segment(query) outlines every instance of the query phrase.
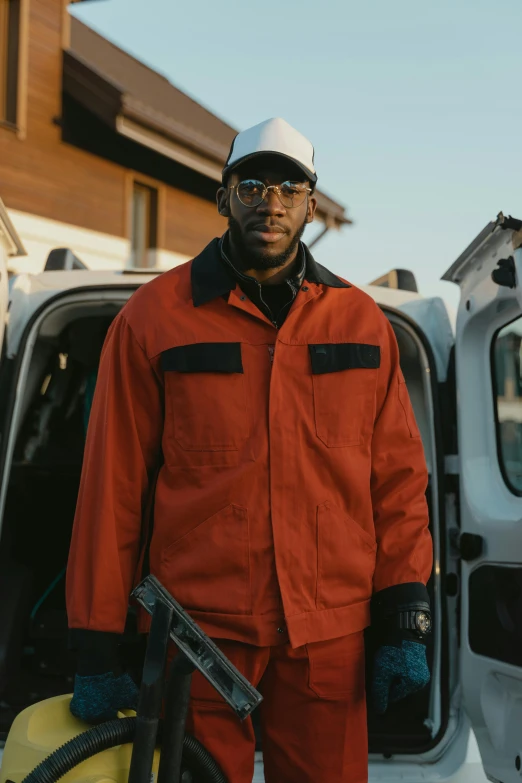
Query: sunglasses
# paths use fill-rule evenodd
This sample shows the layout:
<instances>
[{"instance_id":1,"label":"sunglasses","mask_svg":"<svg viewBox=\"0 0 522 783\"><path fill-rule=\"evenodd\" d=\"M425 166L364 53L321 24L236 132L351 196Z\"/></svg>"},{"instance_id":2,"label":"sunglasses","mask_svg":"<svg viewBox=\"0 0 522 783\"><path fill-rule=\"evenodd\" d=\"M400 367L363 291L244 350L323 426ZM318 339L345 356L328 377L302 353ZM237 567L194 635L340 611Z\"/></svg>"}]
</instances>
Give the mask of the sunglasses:
<instances>
[{"instance_id":1,"label":"sunglasses","mask_svg":"<svg viewBox=\"0 0 522 783\"><path fill-rule=\"evenodd\" d=\"M286 181L279 186L275 185L266 186L262 181L253 179L248 179L228 188L234 190L239 200L244 206L253 208L259 206L266 198L269 190L274 190L278 197L281 204L286 208L294 208L301 205L312 190L298 182Z\"/></svg>"}]
</instances>

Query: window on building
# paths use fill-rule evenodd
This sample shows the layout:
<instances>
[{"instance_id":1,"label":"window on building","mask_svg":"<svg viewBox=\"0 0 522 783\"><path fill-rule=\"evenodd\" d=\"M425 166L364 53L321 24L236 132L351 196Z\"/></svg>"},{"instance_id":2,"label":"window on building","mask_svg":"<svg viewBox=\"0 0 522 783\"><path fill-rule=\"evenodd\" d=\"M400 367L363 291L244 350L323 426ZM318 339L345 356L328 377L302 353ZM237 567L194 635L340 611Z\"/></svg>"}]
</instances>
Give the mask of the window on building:
<instances>
[{"instance_id":1,"label":"window on building","mask_svg":"<svg viewBox=\"0 0 522 783\"><path fill-rule=\"evenodd\" d=\"M0 0L0 121L16 126L17 122L18 100L18 85L20 30L20 10L21 0Z\"/></svg>"},{"instance_id":2,"label":"window on building","mask_svg":"<svg viewBox=\"0 0 522 783\"><path fill-rule=\"evenodd\" d=\"M133 185L132 210L132 232L131 236L132 246L132 266L136 268L151 268L156 266L157 233L158 211L158 193L156 189L135 181Z\"/></svg>"},{"instance_id":3,"label":"window on building","mask_svg":"<svg viewBox=\"0 0 522 783\"><path fill-rule=\"evenodd\" d=\"M522 338L522 317L499 330L493 342L493 358L494 390L496 401L497 433L499 458L506 483L515 494L522 495L522 387L521 364Z\"/></svg>"}]
</instances>

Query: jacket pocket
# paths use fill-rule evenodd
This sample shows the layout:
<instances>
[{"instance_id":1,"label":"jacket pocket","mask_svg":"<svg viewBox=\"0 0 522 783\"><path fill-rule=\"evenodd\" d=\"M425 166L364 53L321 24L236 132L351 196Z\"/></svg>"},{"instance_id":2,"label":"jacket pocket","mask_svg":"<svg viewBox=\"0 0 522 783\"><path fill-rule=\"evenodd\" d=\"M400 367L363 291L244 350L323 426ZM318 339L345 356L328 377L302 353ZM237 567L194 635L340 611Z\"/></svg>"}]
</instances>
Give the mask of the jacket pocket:
<instances>
[{"instance_id":1,"label":"jacket pocket","mask_svg":"<svg viewBox=\"0 0 522 783\"><path fill-rule=\"evenodd\" d=\"M189 451L237 451L248 437L248 419L245 386L240 343L199 343L191 345L180 346L164 351L161 358L165 379L167 426L169 417L173 424L172 429L174 437L182 449Z\"/></svg>"},{"instance_id":2,"label":"jacket pocket","mask_svg":"<svg viewBox=\"0 0 522 783\"><path fill-rule=\"evenodd\" d=\"M315 344L309 345L312 373L316 434L327 447L340 447L357 445L366 437L370 437L374 413L377 373L380 363L380 346L354 343L341 343L339 344Z\"/></svg>"},{"instance_id":3,"label":"jacket pocket","mask_svg":"<svg viewBox=\"0 0 522 783\"><path fill-rule=\"evenodd\" d=\"M165 586L185 609L226 614L251 614L251 604L248 510L240 506L230 504L202 522L182 537L171 544L162 552L160 568L161 578Z\"/></svg>"},{"instance_id":4,"label":"jacket pocket","mask_svg":"<svg viewBox=\"0 0 522 783\"><path fill-rule=\"evenodd\" d=\"M367 600L371 597L377 545L374 538L348 515L327 501L317 508L317 580L316 605L318 609L338 608Z\"/></svg>"}]
</instances>

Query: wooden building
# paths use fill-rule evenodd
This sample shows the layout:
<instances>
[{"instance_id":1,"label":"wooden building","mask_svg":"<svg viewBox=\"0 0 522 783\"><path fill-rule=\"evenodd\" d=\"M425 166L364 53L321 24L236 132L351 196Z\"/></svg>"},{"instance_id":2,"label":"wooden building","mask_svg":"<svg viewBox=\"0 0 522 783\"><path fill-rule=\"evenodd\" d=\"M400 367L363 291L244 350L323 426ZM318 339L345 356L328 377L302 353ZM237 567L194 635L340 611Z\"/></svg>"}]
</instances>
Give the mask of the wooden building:
<instances>
[{"instance_id":1,"label":"wooden building","mask_svg":"<svg viewBox=\"0 0 522 783\"><path fill-rule=\"evenodd\" d=\"M66 245L91 268L151 267L168 268L195 255L211 238L222 233L226 222L216 214L215 200L221 169L236 131L156 73L70 15L67 0L0 0L0 196L28 254L10 258L10 271L41 271L50 249ZM327 228L339 228L348 222L343 207L319 192L318 217Z\"/></svg>"}]
</instances>

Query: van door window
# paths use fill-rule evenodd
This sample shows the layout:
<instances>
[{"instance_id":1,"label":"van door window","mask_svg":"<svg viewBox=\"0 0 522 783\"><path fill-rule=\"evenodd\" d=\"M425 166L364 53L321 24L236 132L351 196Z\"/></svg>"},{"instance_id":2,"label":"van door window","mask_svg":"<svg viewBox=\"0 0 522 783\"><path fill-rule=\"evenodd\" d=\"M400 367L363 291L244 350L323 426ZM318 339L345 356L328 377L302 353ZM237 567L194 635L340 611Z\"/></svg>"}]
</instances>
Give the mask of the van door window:
<instances>
[{"instance_id":1,"label":"van door window","mask_svg":"<svg viewBox=\"0 0 522 783\"><path fill-rule=\"evenodd\" d=\"M518 318L497 332L493 340L492 353L494 392L496 411L498 454L503 475L509 489L516 495L522 495L522 387L521 364L522 334L522 318Z\"/></svg>"}]
</instances>

